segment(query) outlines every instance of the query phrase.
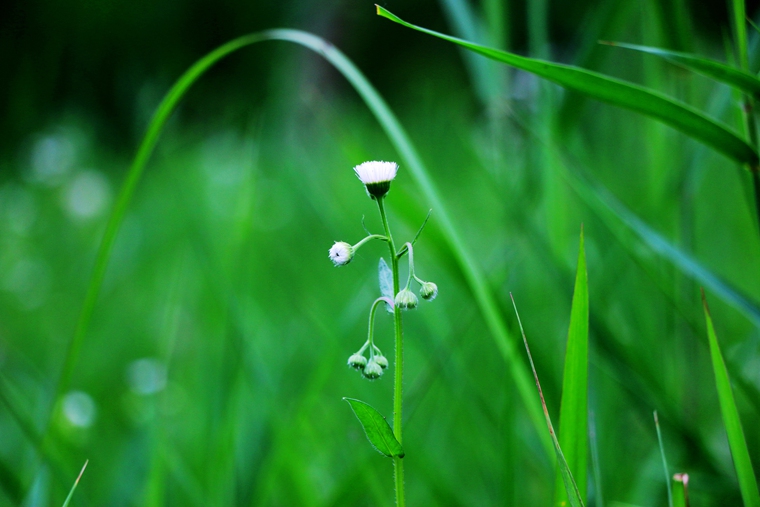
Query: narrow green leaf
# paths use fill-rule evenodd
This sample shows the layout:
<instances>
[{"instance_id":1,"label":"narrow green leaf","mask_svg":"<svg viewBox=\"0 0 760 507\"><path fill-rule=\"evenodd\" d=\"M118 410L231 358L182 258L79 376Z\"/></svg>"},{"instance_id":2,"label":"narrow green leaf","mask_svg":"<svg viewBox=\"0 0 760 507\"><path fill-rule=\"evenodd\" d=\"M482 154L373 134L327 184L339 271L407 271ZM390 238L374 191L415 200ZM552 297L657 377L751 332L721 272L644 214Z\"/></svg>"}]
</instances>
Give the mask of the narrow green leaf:
<instances>
[{"instance_id":1,"label":"narrow green leaf","mask_svg":"<svg viewBox=\"0 0 760 507\"><path fill-rule=\"evenodd\" d=\"M575 478L581 498L586 498L588 433L588 340L589 318L588 278L586 264L583 228L581 228L578 260L565 359L559 426L559 443L564 451L566 461ZM567 491L561 487L562 477L558 474L555 492L555 505L563 505L567 500Z\"/></svg>"},{"instance_id":2,"label":"narrow green leaf","mask_svg":"<svg viewBox=\"0 0 760 507\"><path fill-rule=\"evenodd\" d=\"M657 411L653 411L653 415L658 441L658 445L660 450L662 463L663 463L663 469L665 477L665 482L667 490L668 507L674 507L673 502L673 497L670 484L670 475L660 426Z\"/></svg>"},{"instance_id":3,"label":"narrow green leaf","mask_svg":"<svg viewBox=\"0 0 760 507\"><path fill-rule=\"evenodd\" d=\"M656 91L581 68L525 57L504 51L479 45L417 26L402 20L382 7L376 6L379 15L407 27L451 42L490 58L549 80L569 89L577 91L599 100L631 110L659 120L668 125L709 146L728 157L738 162L753 165L758 162L758 154L748 143L727 127L708 117L698 110L688 105L676 101Z\"/></svg>"},{"instance_id":4,"label":"narrow green leaf","mask_svg":"<svg viewBox=\"0 0 760 507\"><path fill-rule=\"evenodd\" d=\"M393 301L395 296L393 292L393 275L391 270L382 256L379 261L378 270L379 288L382 296L386 297ZM386 303L385 307L389 313L393 313L393 310L390 305Z\"/></svg>"},{"instance_id":5,"label":"narrow green leaf","mask_svg":"<svg viewBox=\"0 0 760 507\"><path fill-rule=\"evenodd\" d=\"M723 421L726 429L729 445L734 462L742 496L745 507L760 507L760 496L744 434L732 391L728 374L719 346L703 289L702 290L702 300L706 321L709 345Z\"/></svg>"},{"instance_id":6,"label":"narrow green leaf","mask_svg":"<svg viewBox=\"0 0 760 507\"><path fill-rule=\"evenodd\" d=\"M72 497L87 466L89 460L86 460L79 474L73 484L64 502L62 507L67 507Z\"/></svg>"},{"instance_id":7,"label":"narrow green leaf","mask_svg":"<svg viewBox=\"0 0 760 507\"><path fill-rule=\"evenodd\" d=\"M754 95L760 95L760 79L745 71L737 69L717 61L686 53L671 51L653 47L615 42L602 41L603 44L629 49L658 56L668 61L711 78L715 80L732 86L746 93Z\"/></svg>"},{"instance_id":8,"label":"narrow green leaf","mask_svg":"<svg viewBox=\"0 0 760 507\"><path fill-rule=\"evenodd\" d=\"M512 301L530 364L538 391L545 419L554 448L558 465L558 469L565 487L567 499L571 507L583 507L584 503L579 491L577 484L570 469L554 430L548 411L542 390L525 334L514 299L510 292L510 297Z\"/></svg>"},{"instance_id":9,"label":"narrow green leaf","mask_svg":"<svg viewBox=\"0 0 760 507\"><path fill-rule=\"evenodd\" d=\"M368 440L375 449L382 454L388 457L404 457L404 452L402 446L396 439L390 426L387 421L378 411L368 404L359 400L344 397L343 400L347 401L362 425Z\"/></svg>"}]
</instances>

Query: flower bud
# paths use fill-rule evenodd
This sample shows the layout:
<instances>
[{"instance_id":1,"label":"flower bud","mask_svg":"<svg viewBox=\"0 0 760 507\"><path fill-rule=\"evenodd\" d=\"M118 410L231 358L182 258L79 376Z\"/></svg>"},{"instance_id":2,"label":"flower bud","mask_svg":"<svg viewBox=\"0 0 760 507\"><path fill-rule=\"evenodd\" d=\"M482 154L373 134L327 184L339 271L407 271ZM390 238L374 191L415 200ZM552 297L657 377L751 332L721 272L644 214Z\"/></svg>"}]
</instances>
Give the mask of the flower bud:
<instances>
[{"instance_id":1,"label":"flower bud","mask_svg":"<svg viewBox=\"0 0 760 507\"><path fill-rule=\"evenodd\" d=\"M369 361L362 372L364 377L370 380L374 380L383 375L383 369L374 359Z\"/></svg>"},{"instance_id":2,"label":"flower bud","mask_svg":"<svg viewBox=\"0 0 760 507\"><path fill-rule=\"evenodd\" d=\"M367 364L367 359L363 355L359 353L355 353L349 357L348 362L348 366L355 369L360 370L364 369Z\"/></svg>"},{"instance_id":3,"label":"flower bud","mask_svg":"<svg viewBox=\"0 0 760 507\"><path fill-rule=\"evenodd\" d=\"M396 176L398 168L397 164L393 162L377 161L368 161L353 168L357 176L364 185L370 198L374 200L383 198L389 191L391 182Z\"/></svg>"},{"instance_id":4,"label":"flower bud","mask_svg":"<svg viewBox=\"0 0 760 507\"><path fill-rule=\"evenodd\" d=\"M330 259L336 267L348 264L352 259L354 255L354 250L352 246L345 242L335 242L329 251L329 257Z\"/></svg>"},{"instance_id":5,"label":"flower bud","mask_svg":"<svg viewBox=\"0 0 760 507\"><path fill-rule=\"evenodd\" d=\"M389 365L388 361L386 357L382 355L375 355L374 358L374 362L380 366L383 370L387 369L388 365Z\"/></svg>"},{"instance_id":6,"label":"flower bud","mask_svg":"<svg viewBox=\"0 0 760 507\"><path fill-rule=\"evenodd\" d=\"M420 294L422 298L428 301L433 301L437 297L438 293L438 289L436 284L431 282L424 282L421 287Z\"/></svg>"},{"instance_id":7,"label":"flower bud","mask_svg":"<svg viewBox=\"0 0 760 507\"><path fill-rule=\"evenodd\" d=\"M417 297L412 291L407 288L405 288L398 293L395 298L395 305L402 309L413 309L417 307L418 301Z\"/></svg>"}]
</instances>

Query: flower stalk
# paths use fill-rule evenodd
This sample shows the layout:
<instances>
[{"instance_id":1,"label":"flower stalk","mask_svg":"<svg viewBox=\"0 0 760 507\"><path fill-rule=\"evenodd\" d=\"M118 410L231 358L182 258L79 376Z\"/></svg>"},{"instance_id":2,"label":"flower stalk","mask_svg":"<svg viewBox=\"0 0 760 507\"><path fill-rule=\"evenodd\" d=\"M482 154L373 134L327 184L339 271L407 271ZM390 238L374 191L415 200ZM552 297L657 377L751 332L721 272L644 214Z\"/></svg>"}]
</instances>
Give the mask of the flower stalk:
<instances>
[{"instance_id":1,"label":"flower stalk","mask_svg":"<svg viewBox=\"0 0 760 507\"><path fill-rule=\"evenodd\" d=\"M387 242L390 256L390 270L381 258L380 267L380 288L383 295L374 301L370 309L367 340L360 349L349 357L348 366L360 371L365 378L372 380L379 379L390 364L375 343L374 322L377 307L384 302L393 313L394 323L394 359L393 424L391 429L385 422L385 440L374 442L368 433L369 440L375 448L394 460L394 474L396 506L405 507L402 416L403 412L403 379L404 353L402 311L418 307L418 298L410 288L413 279L421 285L420 296L426 300L433 300L439 291L434 283L422 280L415 273L413 246L427 222L428 216L412 242L405 243L402 249L397 252L385 207L385 198L399 167L395 163L373 161L360 164L353 169L364 186L368 196L377 203L384 234L373 234L368 231L366 237L354 245L337 241L330 250L329 256L335 266L344 266L352 260L357 249L373 238ZM407 252L409 256L409 273L403 290L400 284L399 261ZM369 422L377 432L377 420L383 421L382 416L362 402L353 400L365 407L360 410L374 412L376 419ZM394 439L398 443L389 450L387 443ZM362 424L366 426L365 420L355 411ZM364 355L369 350L369 359Z\"/></svg>"}]
</instances>

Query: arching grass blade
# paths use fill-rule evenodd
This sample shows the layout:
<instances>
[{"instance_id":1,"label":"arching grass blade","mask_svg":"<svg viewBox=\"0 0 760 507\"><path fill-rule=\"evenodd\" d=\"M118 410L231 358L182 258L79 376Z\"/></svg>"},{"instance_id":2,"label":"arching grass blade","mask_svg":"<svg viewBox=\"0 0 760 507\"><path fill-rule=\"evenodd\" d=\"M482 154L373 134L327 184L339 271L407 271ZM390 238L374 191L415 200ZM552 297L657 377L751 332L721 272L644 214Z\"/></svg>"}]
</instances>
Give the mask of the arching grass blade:
<instances>
[{"instance_id":1,"label":"arching grass blade","mask_svg":"<svg viewBox=\"0 0 760 507\"><path fill-rule=\"evenodd\" d=\"M531 73L570 89L580 92L599 100L634 111L659 120L666 124L707 145L731 159L744 164L757 165L758 155L754 148L730 129L705 115L693 107L676 101L656 91L577 67L524 57L512 53L483 46L414 25L402 20L382 7L376 6L379 15L409 28L446 40L490 58Z\"/></svg>"},{"instance_id":2,"label":"arching grass blade","mask_svg":"<svg viewBox=\"0 0 760 507\"><path fill-rule=\"evenodd\" d=\"M599 41L603 44L628 49L661 57L670 62L736 88L746 93L756 96L760 95L760 79L749 73L732 67L717 61L686 53L671 51L659 48L617 42Z\"/></svg>"}]
</instances>

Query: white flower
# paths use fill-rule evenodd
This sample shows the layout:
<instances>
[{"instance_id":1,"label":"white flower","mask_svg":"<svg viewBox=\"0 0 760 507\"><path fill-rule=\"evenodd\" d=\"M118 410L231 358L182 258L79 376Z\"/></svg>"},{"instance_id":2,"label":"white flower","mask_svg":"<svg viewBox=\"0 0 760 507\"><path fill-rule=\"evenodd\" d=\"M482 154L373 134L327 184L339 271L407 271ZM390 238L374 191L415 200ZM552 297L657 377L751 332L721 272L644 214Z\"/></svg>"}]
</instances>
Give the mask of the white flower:
<instances>
[{"instance_id":1,"label":"white flower","mask_svg":"<svg viewBox=\"0 0 760 507\"><path fill-rule=\"evenodd\" d=\"M365 186L369 196L373 199L378 199L384 197L389 190L391 181L395 178L398 170L398 166L395 162L377 161L368 161L354 167L355 174Z\"/></svg>"},{"instance_id":2,"label":"white flower","mask_svg":"<svg viewBox=\"0 0 760 507\"><path fill-rule=\"evenodd\" d=\"M343 242L337 242L329 249L329 257L336 267L346 265L352 260L354 253L354 249L350 244Z\"/></svg>"}]
</instances>

